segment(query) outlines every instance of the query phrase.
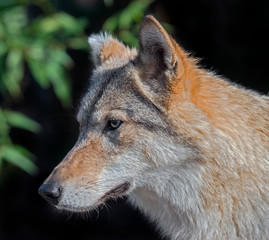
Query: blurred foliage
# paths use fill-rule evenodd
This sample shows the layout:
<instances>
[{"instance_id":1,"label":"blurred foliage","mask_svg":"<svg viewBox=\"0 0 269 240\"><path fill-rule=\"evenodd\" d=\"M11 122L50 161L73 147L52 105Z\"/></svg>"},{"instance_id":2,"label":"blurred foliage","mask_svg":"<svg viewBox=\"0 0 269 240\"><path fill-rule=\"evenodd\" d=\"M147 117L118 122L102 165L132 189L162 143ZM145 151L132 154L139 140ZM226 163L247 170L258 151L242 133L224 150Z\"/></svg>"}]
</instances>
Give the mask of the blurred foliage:
<instances>
[{"instance_id":1,"label":"blurred foliage","mask_svg":"<svg viewBox=\"0 0 269 240\"><path fill-rule=\"evenodd\" d=\"M137 38L141 21L144 17L145 12L148 7L152 1L153 0L132 0L127 7L120 11L116 13L107 19L103 26L103 30L106 31L114 33L114 34L126 43L135 47L138 47L138 38Z\"/></svg>"},{"instance_id":2,"label":"blurred foliage","mask_svg":"<svg viewBox=\"0 0 269 240\"><path fill-rule=\"evenodd\" d=\"M87 38L85 34L85 29L89 23L89 19L83 18L76 18L65 12L61 12L56 9L50 0L1 0L0 5L0 99L2 98L4 102L11 99L15 103L22 101L25 89L23 82L30 75L44 89L51 87L64 107L70 106L71 102L71 88L70 81L68 77L68 70L73 64L72 60L68 54L66 49L83 50L88 50ZM11 128L17 128L36 133L42 129L39 124L22 113L5 109L10 107L3 104L0 108L0 168L4 160L7 162L17 166L29 173L32 174L38 170L32 160L34 156L23 146L14 144L10 136ZM138 42L137 38L139 30L139 26L145 14L145 11L153 0L134 0L129 2L127 6L114 14L106 20L102 29L113 33L126 43L134 46L138 46ZM104 0L104 6L109 9L115 4L113 0ZM34 17L29 14L33 8L38 9L38 16Z\"/></svg>"},{"instance_id":3,"label":"blurred foliage","mask_svg":"<svg viewBox=\"0 0 269 240\"><path fill-rule=\"evenodd\" d=\"M84 33L84 29L87 23L84 19L77 19L66 13L60 12L57 13L52 10L48 13L46 13L31 21L27 15L27 7L32 3L45 2L43 1L5 1L6 3L0 7L0 70L1 74L0 89L2 95L10 94L13 98L18 99L22 94L20 84L24 75L25 63L27 64L36 81L44 88L48 88L51 84L57 96L65 106L69 105L71 100L70 95L70 82L66 74L66 70L72 65L72 61L66 51L67 48L72 49L86 49L87 45L86 37ZM45 8L43 3L42 8Z\"/></svg>"},{"instance_id":4,"label":"blurred foliage","mask_svg":"<svg viewBox=\"0 0 269 240\"><path fill-rule=\"evenodd\" d=\"M40 130L40 125L31 119L22 114L18 112L3 110L0 107L0 145L1 143L0 150L0 163L5 160L21 168L27 172L31 174L31 173L35 173L37 169L30 159L32 158L32 154L23 147L22 146L13 144L10 138L9 134L12 127L20 128L26 130L36 133Z\"/></svg>"},{"instance_id":5,"label":"blurred foliage","mask_svg":"<svg viewBox=\"0 0 269 240\"><path fill-rule=\"evenodd\" d=\"M112 32L125 43L134 47L138 47L139 43L138 42L138 38L140 25L145 15L145 13L148 8L153 1L154 0L133 0L123 9L113 15L106 20L103 26L103 31ZM174 31L173 26L165 22L160 22L171 35Z\"/></svg>"},{"instance_id":6,"label":"blurred foliage","mask_svg":"<svg viewBox=\"0 0 269 240\"><path fill-rule=\"evenodd\" d=\"M3 99L11 98L16 102L20 101L23 97L22 82L25 76L25 71L27 67L30 71L34 79L43 89L52 86L55 93L58 98L65 107L69 106L71 102L70 82L68 78L67 71L72 65L72 60L67 53L66 49L87 49L87 40L84 32L87 22L85 19L77 19L66 13L56 11L49 1L35 0L37 1L23 0L1 0L0 7L0 92ZM3 160L16 165L31 174L36 171L36 167L31 160L34 156L22 146L13 144L10 135L11 128L19 128L36 133L40 130L40 126L35 122L21 113L0 108L0 167ZM42 10L42 14L34 19L30 19L27 11L30 6L38 7Z\"/></svg>"}]
</instances>

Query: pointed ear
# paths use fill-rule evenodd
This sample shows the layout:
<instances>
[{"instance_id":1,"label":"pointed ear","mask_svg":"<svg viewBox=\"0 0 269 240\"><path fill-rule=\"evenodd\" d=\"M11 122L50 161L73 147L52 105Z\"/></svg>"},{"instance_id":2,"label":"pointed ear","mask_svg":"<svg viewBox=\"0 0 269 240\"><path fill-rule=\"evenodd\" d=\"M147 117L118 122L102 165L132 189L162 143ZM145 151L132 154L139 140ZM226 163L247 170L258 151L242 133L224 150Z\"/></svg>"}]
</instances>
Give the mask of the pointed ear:
<instances>
[{"instance_id":1,"label":"pointed ear","mask_svg":"<svg viewBox=\"0 0 269 240\"><path fill-rule=\"evenodd\" d=\"M143 22L141 26L139 38L140 46L140 50L139 54L140 56L140 60L145 64L150 63L151 67L151 71L155 70L158 72L168 71L172 73L176 71L178 62L179 61L178 57L176 53L176 44L174 41L157 20L152 16L148 16L145 17Z\"/></svg>"},{"instance_id":2,"label":"pointed ear","mask_svg":"<svg viewBox=\"0 0 269 240\"><path fill-rule=\"evenodd\" d=\"M115 61L124 60L128 60L135 57L137 53L135 49L131 49L127 47L117 39L106 33L102 34L94 34L89 37L88 41L92 51L91 55L92 57L93 63L97 66L103 64L101 63L112 64L113 59Z\"/></svg>"}]
</instances>

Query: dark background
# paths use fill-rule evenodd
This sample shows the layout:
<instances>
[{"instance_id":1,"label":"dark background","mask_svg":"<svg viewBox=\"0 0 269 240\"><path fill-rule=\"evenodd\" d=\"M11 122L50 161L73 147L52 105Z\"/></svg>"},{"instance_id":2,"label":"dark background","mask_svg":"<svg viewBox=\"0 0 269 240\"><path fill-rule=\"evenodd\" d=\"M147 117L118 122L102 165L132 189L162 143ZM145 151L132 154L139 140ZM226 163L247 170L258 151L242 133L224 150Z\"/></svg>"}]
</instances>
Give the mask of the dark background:
<instances>
[{"instance_id":1,"label":"dark background","mask_svg":"<svg viewBox=\"0 0 269 240\"><path fill-rule=\"evenodd\" d=\"M21 130L15 129L11 134L13 141L27 147L36 157L36 163L39 170L38 174L32 176L15 167L5 163L0 174L0 240L27 239L45 239L49 240L58 239L161 239L153 226L136 210L130 207L124 199L108 203L109 207L86 215L82 214L59 213L46 203L37 193L38 188L54 167L65 155L75 142L78 135L78 126L75 120L75 113L81 96L86 90L91 68L88 53L81 51L69 51L75 64L70 74L72 81L72 108L64 109L55 95L52 89L44 90L34 80L29 80L24 95L24 100L16 105L16 109L25 112L42 125L42 130L39 134L35 134ZM153 1L145 13L152 13L160 20L173 25L175 38L184 48L202 59L201 63L205 68L214 70L218 74L223 75L233 81L265 94L269 92L268 67L268 52L269 1L229 0L192 0L178 1L164 0L162 1ZM94 5L82 10L76 6L84 1L60 0L55 2L59 10L68 12L75 16L90 16L92 23L87 29L87 34L99 31L106 18L126 6L131 1L115 1L113 6L107 9L101 1L95 1ZM38 9L30 8L29 13L38 15Z\"/></svg>"}]
</instances>

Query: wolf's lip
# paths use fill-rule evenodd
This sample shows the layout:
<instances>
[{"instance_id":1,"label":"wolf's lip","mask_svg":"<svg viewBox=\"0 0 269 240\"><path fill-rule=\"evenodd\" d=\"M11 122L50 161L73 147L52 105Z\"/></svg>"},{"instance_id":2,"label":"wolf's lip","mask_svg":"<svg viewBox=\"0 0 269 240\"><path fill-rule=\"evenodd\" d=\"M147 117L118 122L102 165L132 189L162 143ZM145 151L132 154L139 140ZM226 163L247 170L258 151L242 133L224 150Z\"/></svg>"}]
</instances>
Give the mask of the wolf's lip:
<instances>
[{"instance_id":1,"label":"wolf's lip","mask_svg":"<svg viewBox=\"0 0 269 240\"><path fill-rule=\"evenodd\" d=\"M112 197L118 197L122 195L128 191L130 189L131 185L129 182L125 182L117 186L108 192L93 206L80 207L76 207L69 205L62 205L60 204L55 206L59 209L65 210L73 212L84 212L89 211L96 208L101 204L103 203L108 199Z\"/></svg>"},{"instance_id":2,"label":"wolf's lip","mask_svg":"<svg viewBox=\"0 0 269 240\"><path fill-rule=\"evenodd\" d=\"M116 197L122 195L129 190L130 186L130 183L126 182L122 184L121 184L114 188L110 191L105 194L101 199L102 200L104 200L111 197Z\"/></svg>"}]
</instances>

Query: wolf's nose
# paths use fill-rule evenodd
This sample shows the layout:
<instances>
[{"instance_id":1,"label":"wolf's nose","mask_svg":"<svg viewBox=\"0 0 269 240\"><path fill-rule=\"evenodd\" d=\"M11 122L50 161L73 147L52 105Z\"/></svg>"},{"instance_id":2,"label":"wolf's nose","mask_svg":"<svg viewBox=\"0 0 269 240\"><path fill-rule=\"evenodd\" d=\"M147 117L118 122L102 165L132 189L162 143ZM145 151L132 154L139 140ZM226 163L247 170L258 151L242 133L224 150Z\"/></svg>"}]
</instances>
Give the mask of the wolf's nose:
<instances>
[{"instance_id":1,"label":"wolf's nose","mask_svg":"<svg viewBox=\"0 0 269 240\"><path fill-rule=\"evenodd\" d=\"M59 200L62 190L62 189L57 182L52 182L54 183L46 183L41 185L38 192L43 198L51 204L56 205L58 204Z\"/></svg>"}]
</instances>

